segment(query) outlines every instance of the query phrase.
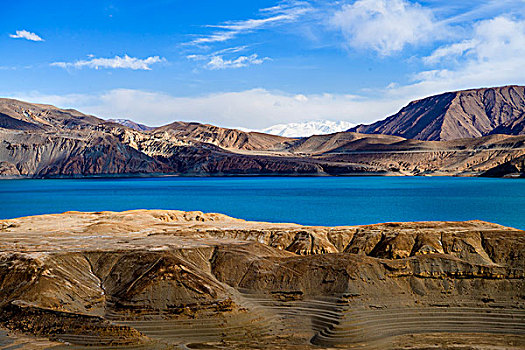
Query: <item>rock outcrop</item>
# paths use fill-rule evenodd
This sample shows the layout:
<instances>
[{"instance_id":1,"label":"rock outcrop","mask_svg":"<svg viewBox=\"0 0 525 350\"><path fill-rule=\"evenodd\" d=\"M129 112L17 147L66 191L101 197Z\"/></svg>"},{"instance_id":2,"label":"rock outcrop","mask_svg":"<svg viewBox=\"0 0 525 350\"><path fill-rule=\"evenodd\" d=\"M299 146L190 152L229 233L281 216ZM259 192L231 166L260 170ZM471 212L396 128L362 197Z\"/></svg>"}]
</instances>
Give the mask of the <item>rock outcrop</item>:
<instances>
[{"instance_id":1,"label":"rock outcrop","mask_svg":"<svg viewBox=\"0 0 525 350\"><path fill-rule=\"evenodd\" d=\"M218 214L157 210L139 210L126 212L68 213L20 218L0 221L0 327L25 337L34 335L81 346L113 349L119 346L165 349L175 346L227 348L306 348L343 346L347 348L468 348L472 343L481 348L519 348L525 345L525 232L482 221L398 223L342 227L307 227L298 225L249 222Z\"/></svg>"},{"instance_id":2,"label":"rock outcrop","mask_svg":"<svg viewBox=\"0 0 525 350\"><path fill-rule=\"evenodd\" d=\"M524 135L525 103L525 86L504 86L504 87L475 89L444 93L412 102L402 109L398 113L387 118L369 125L359 125L349 130L350 131L368 134L383 134L400 136L405 138L431 141L440 140L449 140L479 137L492 134Z\"/></svg>"}]
</instances>

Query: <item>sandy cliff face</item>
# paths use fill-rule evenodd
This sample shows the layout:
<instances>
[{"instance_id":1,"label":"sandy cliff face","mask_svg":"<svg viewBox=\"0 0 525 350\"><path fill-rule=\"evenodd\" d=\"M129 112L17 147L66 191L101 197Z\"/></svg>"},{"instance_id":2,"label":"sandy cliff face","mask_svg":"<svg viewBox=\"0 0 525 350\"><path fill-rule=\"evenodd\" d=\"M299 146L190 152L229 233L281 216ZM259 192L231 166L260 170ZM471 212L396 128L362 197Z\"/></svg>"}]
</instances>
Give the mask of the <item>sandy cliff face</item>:
<instances>
[{"instance_id":1,"label":"sandy cliff face","mask_svg":"<svg viewBox=\"0 0 525 350\"><path fill-rule=\"evenodd\" d=\"M94 345L101 348L127 344L147 348L167 348L171 345L260 348L356 347L401 348L436 346L443 348L465 348L476 343L478 348L519 347L525 345L525 232L481 221L400 223L345 227L305 227L300 225L247 222L222 215L193 212L144 211L86 213L72 212L7 220L0 223L0 323L2 327L81 345Z\"/></svg>"},{"instance_id":2,"label":"sandy cliff face","mask_svg":"<svg viewBox=\"0 0 525 350\"><path fill-rule=\"evenodd\" d=\"M360 125L348 131L372 134L384 134L401 136L405 138L423 140L448 140L477 137L495 133L510 134L514 135L523 134L523 120L525 113L525 86L506 86L504 87L466 90L441 94L412 102L396 114L385 119L369 125Z\"/></svg>"}]
</instances>

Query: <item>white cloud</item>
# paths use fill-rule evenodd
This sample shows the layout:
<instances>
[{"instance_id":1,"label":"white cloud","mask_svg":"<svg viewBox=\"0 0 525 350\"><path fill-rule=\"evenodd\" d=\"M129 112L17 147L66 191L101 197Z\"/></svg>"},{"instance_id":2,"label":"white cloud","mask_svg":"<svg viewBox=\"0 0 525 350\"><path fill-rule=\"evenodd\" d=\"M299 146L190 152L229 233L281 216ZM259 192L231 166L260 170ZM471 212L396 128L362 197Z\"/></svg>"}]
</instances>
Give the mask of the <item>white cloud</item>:
<instances>
[{"instance_id":1,"label":"white cloud","mask_svg":"<svg viewBox=\"0 0 525 350\"><path fill-rule=\"evenodd\" d=\"M231 53L236 53L244 51L249 47L246 45L242 45L244 46L238 46L226 48L216 51L211 55L219 55Z\"/></svg>"},{"instance_id":2,"label":"white cloud","mask_svg":"<svg viewBox=\"0 0 525 350\"><path fill-rule=\"evenodd\" d=\"M302 94L298 94L294 96L294 99L300 102L306 102L308 101L308 97Z\"/></svg>"},{"instance_id":3,"label":"white cloud","mask_svg":"<svg viewBox=\"0 0 525 350\"><path fill-rule=\"evenodd\" d=\"M12 38L20 38L32 41L44 41L41 37L36 34L35 33L24 30L18 30L17 29L16 34L10 34L9 36Z\"/></svg>"},{"instance_id":4,"label":"white cloud","mask_svg":"<svg viewBox=\"0 0 525 350\"><path fill-rule=\"evenodd\" d=\"M405 0L359 0L351 4L343 5L341 9L334 14L330 21L331 25L342 32L348 47L359 49L372 49L381 55L386 56L401 51L408 45L416 45L434 40L446 34L446 28L436 20L431 10L423 7L416 3L412 3Z\"/></svg>"},{"instance_id":5,"label":"white cloud","mask_svg":"<svg viewBox=\"0 0 525 350\"><path fill-rule=\"evenodd\" d=\"M400 96L427 95L447 91L472 88L513 84L523 84L525 80L524 58L525 54L525 20L519 20L501 16L492 19L476 22L470 37L459 42L437 48L432 54L423 60L428 64L433 64L436 68L416 73L413 78L415 83L389 91L391 96Z\"/></svg>"},{"instance_id":6,"label":"white cloud","mask_svg":"<svg viewBox=\"0 0 525 350\"><path fill-rule=\"evenodd\" d=\"M268 57L259 57L258 54L244 55L232 58L225 58L224 55L227 54L237 53L245 50L248 46L239 46L235 47L227 48L206 55L192 54L186 56L187 59L195 61L206 62L203 66L204 69L217 70L246 67L252 65L259 65L271 59Z\"/></svg>"},{"instance_id":7,"label":"white cloud","mask_svg":"<svg viewBox=\"0 0 525 350\"><path fill-rule=\"evenodd\" d=\"M311 7L310 3L306 1L292 0L281 0L279 4L271 7L259 9L259 12L264 13L268 13L272 14L281 13L294 8L309 8Z\"/></svg>"},{"instance_id":8,"label":"white cloud","mask_svg":"<svg viewBox=\"0 0 525 350\"><path fill-rule=\"evenodd\" d=\"M244 127L252 129L261 129L275 124L325 119L332 120L345 120L353 123L370 122L394 113L408 101L404 99L370 99L351 95L321 94L297 95L270 91L263 89L254 89L237 92L225 92L193 97L178 97L162 93L123 89L115 89L99 95L85 95L81 94L67 95L18 94L12 97L32 102L47 103L66 108L73 108L105 118L126 118L149 125L157 126L179 120L204 122L227 127Z\"/></svg>"},{"instance_id":9,"label":"white cloud","mask_svg":"<svg viewBox=\"0 0 525 350\"><path fill-rule=\"evenodd\" d=\"M262 64L265 60L271 60L267 57L259 58L257 54L253 54L249 56L240 56L235 59L225 59L221 56L213 56L210 60L206 65L207 69L215 70L246 67L250 65L258 65Z\"/></svg>"},{"instance_id":10,"label":"white cloud","mask_svg":"<svg viewBox=\"0 0 525 350\"><path fill-rule=\"evenodd\" d=\"M190 44L206 44L229 41L241 34L252 32L269 26L292 22L296 20L302 15L306 13L310 10L309 4L305 2L292 1L284 3L280 5L265 9L259 10L268 16L258 19L251 19L235 21L230 21L216 25L207 25L204 27L219 29L210 34L201 36L191 41Z\"/></svg>"},{"instance_id":11,"label":"white cloud","mask_svg":"<svg viewBox=\"0 0 525 350\"><path fill-rule=\"evenodd\" d=\"M447 19L447 22L464 23L471 21L476 21L481 19L485 19L503 14L513 14L521 16L525 15L525 0L469 0L471 1L450 2L442 6L446 9L448 6L460 9L455 15Z\"/></svg>"},{"instance_id":12,"label":"white cloud","mask_svg":"<svg viewBox=\"0 0 525 350\"><path fill-rule=\"evenodd\" d=\"M217 32L210 34L210 35L198 38L191 41L191 44L202 44L218 42L223 42L231 39L235 37L240 32L230 31L228 32Z\"/></svg>"},{"instance_id":13,"label":"white cloud","mask_svg":"<svg viewBox=\"0 0 525 350\"><path fill-rule=\"evenodd\" d=\"M474 40L464 40L464 41L457 43L440 47L434 51L431 55L423 58L423 61L427 64L432 64L437 63L444 59L450 59L459 56L463 55L465 52L474 48L480 43Z\"/></svg>"},{"instance_id":14,"label":"white cloud","mask_svg":"<svg viewBox=\"0 0 525 350\"><path fill-rule=\"evenodd\" d=\"M157 63L165 61L165 59L158 56L152 56L145 59L141 59L124 55L123 57L117 56L113 58L92 58L88 60L80 60L73 62L57 62L51 63L51 65L63 68L75 68L79 69L84 67L97 69L102 68L111 68L115 69L119 68L123 69L142 70L151 70L151 65Z\"/></svg>"}]
</instances>

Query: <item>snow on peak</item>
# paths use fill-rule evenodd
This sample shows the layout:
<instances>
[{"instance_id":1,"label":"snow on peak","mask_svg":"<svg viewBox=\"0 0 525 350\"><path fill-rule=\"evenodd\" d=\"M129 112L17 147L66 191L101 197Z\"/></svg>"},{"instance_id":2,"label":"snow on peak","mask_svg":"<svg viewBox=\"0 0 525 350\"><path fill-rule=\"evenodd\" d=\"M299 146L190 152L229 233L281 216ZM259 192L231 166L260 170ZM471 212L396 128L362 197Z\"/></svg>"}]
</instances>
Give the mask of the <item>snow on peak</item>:
<instances>
[{"instance_id":1,"label":"snow on peak","mask_svg":"<svg viewBox=\"0 0 525 350\"><path fill-rule=\"evenodd\" d=\"M150 127L143 124L137 123L133 121L126 119L109 119L106 121L110 122L117 123L135 130L140 131L146 131L154 129L153 127Z\"/></svg>"},{"instance_id":2,"label":"snow on peak","mask_svg":"<svg viewBox=\"0 0 525 350\"><path fill-rule=\"evenodd\" d=\"M355 126L355 124L345 121L314 120L312 121L302 122L298 123L278 124L261 130L261 132L276 135L287 137L306 137L314 135L335 133L345 131Z\"/></svg>"}]
</instances>

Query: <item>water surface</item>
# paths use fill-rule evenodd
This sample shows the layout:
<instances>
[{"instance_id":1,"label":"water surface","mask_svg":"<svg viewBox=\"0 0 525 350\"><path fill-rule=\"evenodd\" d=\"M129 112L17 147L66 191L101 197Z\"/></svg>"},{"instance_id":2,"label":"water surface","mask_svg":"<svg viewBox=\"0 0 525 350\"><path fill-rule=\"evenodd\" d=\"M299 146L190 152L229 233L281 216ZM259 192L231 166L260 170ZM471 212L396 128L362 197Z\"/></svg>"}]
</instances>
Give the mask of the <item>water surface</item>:
<instances>
[{"instance_id":1,"label":"water surface","mask_svg":"<svg viewBox=\"0 0 525 350\"><path fill-rule=\"evenodd\" d=\"M311 225L346 225L367 224L392 221L455 220L480 219L518 228L525 229L525 179L460 178L454 177L198 177L163 177L156 178L29 179L0 180L0 218L10 218L29 215L64 212L69 210L88 211L143 209L163 209L196 210L207 212L217 212L249 220L280 222L292 222Z\"/></svg>"}]
</instances>

